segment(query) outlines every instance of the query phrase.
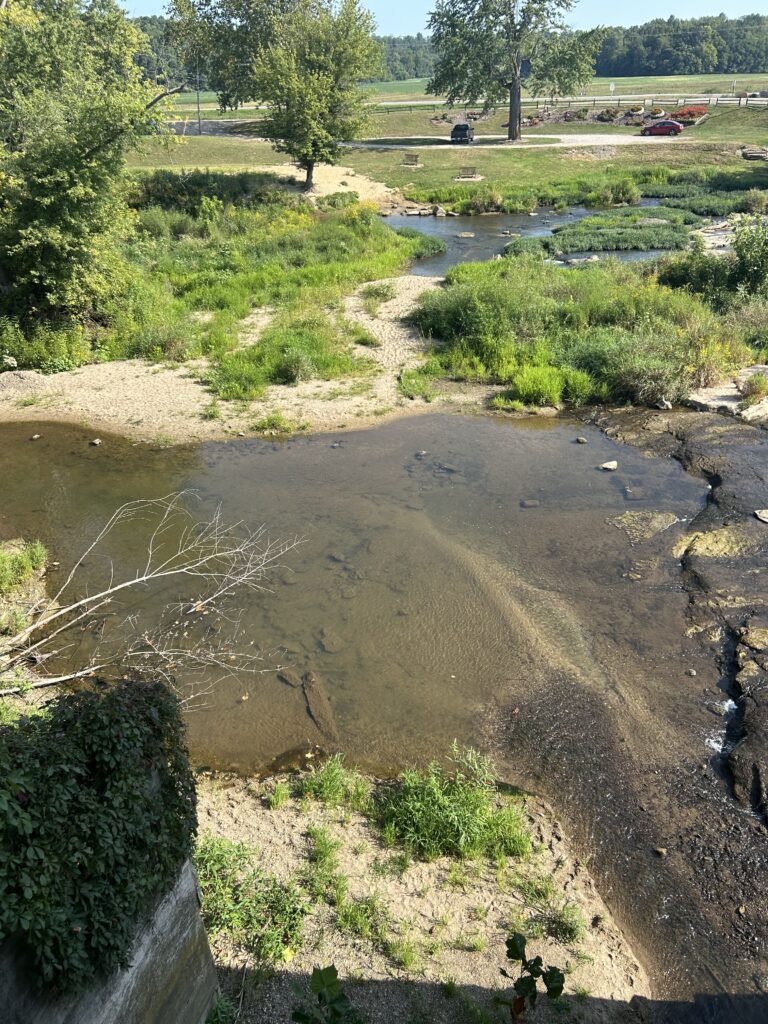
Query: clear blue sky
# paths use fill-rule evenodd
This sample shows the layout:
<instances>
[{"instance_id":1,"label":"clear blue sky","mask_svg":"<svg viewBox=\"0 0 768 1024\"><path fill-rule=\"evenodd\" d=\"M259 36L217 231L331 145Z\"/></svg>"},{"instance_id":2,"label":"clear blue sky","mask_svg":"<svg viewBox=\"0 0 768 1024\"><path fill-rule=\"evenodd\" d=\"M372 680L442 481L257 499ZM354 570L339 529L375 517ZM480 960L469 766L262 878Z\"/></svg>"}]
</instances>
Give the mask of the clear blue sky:
<instances>
[{"instance_id":1,"label":"clear blue sky","mask_svg":"<svg viewBox=\"0 0 768 1024\"><path fill-rule=\"evenodd\" d=\"M624 25L639 24L657 17L666 18L671 14L668 0L649 0L641 6L623 5L617 11L617 5L609 0L583 0L574 10L569 21L576 28L588 28L599 24L612 25ZM424 30L428 12L434 6L432 0L363 0L376 16L378 29L381 34L404 35ZM675 16L682 18L700 17L725 13L731 18L751 13L761 13L762 0L712 0L678 0L674 9ZM124 0L124 5L131 15L163 14L167 0Z\"/></svg>"}]
</instances>

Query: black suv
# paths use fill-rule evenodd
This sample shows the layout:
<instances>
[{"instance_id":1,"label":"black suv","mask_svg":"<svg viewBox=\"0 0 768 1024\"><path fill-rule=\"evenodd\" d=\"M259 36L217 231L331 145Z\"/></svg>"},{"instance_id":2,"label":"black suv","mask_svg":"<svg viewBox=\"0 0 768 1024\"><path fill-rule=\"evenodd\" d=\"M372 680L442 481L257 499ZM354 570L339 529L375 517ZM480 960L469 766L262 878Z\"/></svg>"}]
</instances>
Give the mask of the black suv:
<instances>
[{"instance_id":1,"label":"black suv","mask_svg":"<svg viewBox=\"0 0 768 1024\"><path fill-rule=\"evenodd\" d=\"M461 124L457 124L452 128L450 139L451 143L468 144L474 142L474 128L465 122Z\"/></svg>"}]
</instances>

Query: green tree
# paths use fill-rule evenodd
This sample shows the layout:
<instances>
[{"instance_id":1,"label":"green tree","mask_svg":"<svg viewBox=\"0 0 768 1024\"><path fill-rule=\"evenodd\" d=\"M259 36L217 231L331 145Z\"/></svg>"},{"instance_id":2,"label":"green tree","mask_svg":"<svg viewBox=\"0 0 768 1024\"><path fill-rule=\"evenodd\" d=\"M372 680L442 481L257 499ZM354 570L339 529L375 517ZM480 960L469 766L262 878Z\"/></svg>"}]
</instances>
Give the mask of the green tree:
<instances>
[{"instance_id":1,"label":"green tree","mask_svg":"<svg viewBox=\"0 0 768 1024\"><path fill-rule=\"evenodd\" d=\"M374 26L372 16L360 7L358 0L341 0L337 5L331 0L305 0L283 19L275 41L257 53L253 63L255 96L269 104L269 112L259 128L265 137L271 139L278 150L289 153L306 173L305 188L312 188L314 167L319 162L334 163L338 159L341 142L355 139L366 125L365 94L358 82L373 77L380 65L380 49L372 34Z\"/></svg>"},{"instance_id":2,"label":"green tree","mask_svg":"<svg viewBox=\"0 0 768 1024\"><path fill-rule=\"evenodd\" d=\"M171 0L168 9L171 19L171 37L186 66L201 73L210 88L217 93L221 110L235 109L258 96L254 70L254 58L266 47L275 42L278 29L289 12L295 8L297 0Z\"/></svg>"},{"instance_id":3,"label":"green tree","mask_svg":"<svg viewBox=\"0 0 768 1024\"><path fill-rule=\"evenodd\" d=\"M121 268L116 243L129 227L129 217L122 193L123 156L142 134L157 130L157 88L145 82L135 59L147 43L113 0L9 0L0 7L0 312L30 323L63 317L96 318L99 298L114 289Z\"/></svg>"},{"instance_id":4,"label":"green tree","mask_svg":"<svg viewBox=\"0 0 768 1024\"><path fill-rule=\"evenodd\" d=\"M524 70L530 67L530 83L535 90L564 95L587 83L594 74L594 60L604 35L600 29L579 33L565 32L563 16L575 6L575 0L438 0L435 10L431 12L428 25L436 54L435 69L427 91L446 96L449 102L483 103L486 109L503 99L509 102L508 138L515 141L521 137L521 94Z\"/></svg>"}]
</instances>

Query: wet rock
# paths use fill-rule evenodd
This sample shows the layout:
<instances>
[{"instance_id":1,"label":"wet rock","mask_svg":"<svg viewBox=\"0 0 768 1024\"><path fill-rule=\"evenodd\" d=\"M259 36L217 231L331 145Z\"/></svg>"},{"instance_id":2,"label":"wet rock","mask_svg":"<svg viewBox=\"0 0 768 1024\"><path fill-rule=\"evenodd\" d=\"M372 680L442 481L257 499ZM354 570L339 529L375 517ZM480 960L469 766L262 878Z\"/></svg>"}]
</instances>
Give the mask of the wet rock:
<instances>
[{"instance_id":1,"label":"wet rock","mask_svg":"<svg viewBox=\"0 0 768 1024\"><path fill-rule=\"evenodd\" d=\"M456 234L456 238L463 238L470 239L475 237L475 232L463 231L465 232L460 232Z\"/></svg>"},{"instance_id":2,"label":"wet rock","mask_svg":"<svg viewBox=\"0 0 768 1024\"><path fill-rule=\"evenodd\" d=\"M320 639L320 644L323 650L327 653L338 653L344 646L343 640L336 634L331 631L324 628L321 632Z\"/></svg>"},{"instance_id":3,"label":"wet rock","mask_svg":"<svg viewBox=\"0 0 768 1024\"><path fill-rule=\"evenodd\" d=\"M338 741L338 731L332 709L321 680L312 672L307 672L302 678L302 687L308 714L319 730L328 740Z\"/></svg>"},{"instance_id":4,"label":"wet rock","mask_svg":"<svg viewBox=\"0 0 768 1024\"><path fill-rule=\"evenodd\" d=\"M289 669L284 669L277 673L277 677L280 681L289 686L296 689L301 688L302 684L301 676Z\"/></svg>"},{"instance_id":5,"label":"wet rock","mask_svg":"<svg viewBox=\"0 0 768 1024\"><path fill-rule=\"evenodd\" d=\"M625 532L633 544L649 539L661 531L667 529L678 520L673 512L649 511L627 511L618 516L608 518L607 522Z\"/></svg>"},{"instance_id":6,"label":"wet rock","mask_svg":"<svg viewBox=\"0 0 768 1024\"><path fill-rule=\"evenodd\" d=\"M346 559L345 555L341 552L337 550L330 550L327 555L328 560L335 563L344 563Z\"/></svg>"},{"instance_id":7,"label":"wet rock","mask_svg":"<svg viewBox=\"0 0 768 1024\"><path fill-rule=\"evenodd\" d=\"M618 470L618 462L615 460L610 460L600 465L600 469L607 472L612 472Z\"/></svg>"},{"instance_id":8,"label":"wet rock","mask_svg":"<svg viewBox=\"0 0 768 1024\"><path fill-rule=\"evenodd\" d=\"M532 509L540 507L540 501L533 499L526 499L520 501L520 507L524 509Z\"/></svg>"}]
</instances>

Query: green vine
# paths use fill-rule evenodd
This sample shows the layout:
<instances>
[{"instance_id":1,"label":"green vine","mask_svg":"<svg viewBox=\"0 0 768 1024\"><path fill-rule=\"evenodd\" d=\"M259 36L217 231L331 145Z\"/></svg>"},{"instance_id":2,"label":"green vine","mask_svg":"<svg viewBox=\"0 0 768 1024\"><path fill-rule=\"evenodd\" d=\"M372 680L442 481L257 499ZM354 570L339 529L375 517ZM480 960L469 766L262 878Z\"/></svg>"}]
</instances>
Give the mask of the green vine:
<instances>
[{"instance_id":1,"label":"green vine","mask_svg":"<svg viewBox=\"0 0 768 1024\"><path fill-rule=\"evenodd\" d=\"M178 701L162 684L128 681L56 698L43 716L24 718L10 726L0 727L0 943L11 937L28 957L33 974L44 986L60 991L77 989L96 976L125 965L139 921L174 883L180 865L191 853L196 826L194 782L188 762Z\"/></svg>"}]
</instances>

